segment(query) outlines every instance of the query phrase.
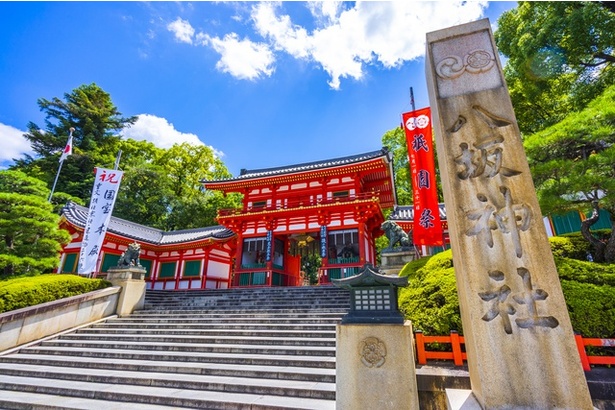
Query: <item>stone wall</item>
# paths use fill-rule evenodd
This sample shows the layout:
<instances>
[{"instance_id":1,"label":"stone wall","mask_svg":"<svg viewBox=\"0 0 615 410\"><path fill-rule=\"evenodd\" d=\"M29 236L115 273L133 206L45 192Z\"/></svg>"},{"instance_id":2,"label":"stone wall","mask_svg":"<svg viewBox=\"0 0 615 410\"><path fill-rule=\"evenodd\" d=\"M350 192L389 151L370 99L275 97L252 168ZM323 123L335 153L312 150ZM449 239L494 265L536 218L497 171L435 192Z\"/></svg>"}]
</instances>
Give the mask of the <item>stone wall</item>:
<instances>
[{"instance_id":1,"label":"stone wall","mask_svg":"<svg viewBox=\"0 0 615 410\"><path fill-rule=\"evenodd\" d=\"M89 323L115 314L120 294L121 287L116 286L109 288L103 289L72 297L0 314L0 352L71 328Z\"/></svg>"}]
</instances>

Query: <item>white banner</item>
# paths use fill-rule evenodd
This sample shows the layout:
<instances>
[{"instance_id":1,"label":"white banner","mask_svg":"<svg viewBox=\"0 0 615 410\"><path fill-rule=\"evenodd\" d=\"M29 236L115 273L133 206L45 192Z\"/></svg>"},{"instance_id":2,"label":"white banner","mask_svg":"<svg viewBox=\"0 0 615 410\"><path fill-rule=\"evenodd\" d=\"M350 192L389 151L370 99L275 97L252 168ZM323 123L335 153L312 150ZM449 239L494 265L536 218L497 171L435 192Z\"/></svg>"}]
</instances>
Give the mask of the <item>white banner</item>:
<instances>
[{"instance_id":1,"label":"white banner","mask_svg":"<svg viewBox=\"0 0 615 410\"><path fill-rule=\"evenodd\" d=\"M91 197L89 210L81 247L78 266L78 274L83 275L90 274L96 270L96 266L115 202L123 174L123 171L97 168L95 180Z\"/></svg>"}]
</instances>

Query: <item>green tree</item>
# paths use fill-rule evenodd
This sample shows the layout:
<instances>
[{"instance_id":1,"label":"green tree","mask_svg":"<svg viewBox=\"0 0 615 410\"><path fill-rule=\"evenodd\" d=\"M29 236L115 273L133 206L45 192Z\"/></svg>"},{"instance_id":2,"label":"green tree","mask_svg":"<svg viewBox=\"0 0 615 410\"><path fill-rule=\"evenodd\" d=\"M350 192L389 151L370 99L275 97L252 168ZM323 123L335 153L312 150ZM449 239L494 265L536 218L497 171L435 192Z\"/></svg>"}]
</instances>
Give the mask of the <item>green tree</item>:
<instances>
[{"instance_id":1,"label":"green tree","mask_svg":"<svg viewBox=\"0 0 615 410\"><path fill-rule=\"evenodd\" d=\"M590 228L598 219L598 212L600 208L607 210L611 217L611 227L615 227L615 86L610 87L599 97L593 101L583 110L570 114L562 121L540 132L525 137L524 145L543 213L563 212L580 209L588 213L592 212L592 216L582 222L582 235L594 246L594 261L615 262L615 228L611 232L610 238L605 244L592 234Z\"/></svg>"},{"instance_id":2,"label":"green tree","mask_svg":"<svg viewBox=\"0 0 615 410\"><path fill-rule=\"evenodd\" d=\"M559 122L570 112L579 110L596 97L608 86L615 83L615 72L613 68L615 57L613 53L615 42L615 15L605 2L519 2L518 7L502 14L498 20L498 28L494 35L500 52L508 58L505 69L505 74L520 128L523 133L533 133Z\"/></svg>"},{"instance_id":3,"label":"green tree","mask_svg":"<svg viewBox=\"0 0 615 410\"><path fill-rule=\"evenodd\" d=\"M400 127L387 131L382 138L382 145L388 148L393 155L393 167L395 175L395 185L397 196L397 201L399 205L408 205L412 204L412 196L411 178L409 172L408 152L405 133Z\"/></svg>"},{"instance_id":4,"label":"green tree","mask_svg":"<svg viewBox=\"0 0 615 410\"><path fill-rule=\"evenodd\" d=\"M13 168L42 179L51 187L58 167L59 154L65 147L71 126L76 129L73 135L73 154L65 160L56 190L81 198L85 202L89 201L94 177L93 169L98 166L111 167L114 162L120 138L118 134L123 128L136 122L136 117L123 117L111 100L110 95L93 83L88 85L83 85L64 95L64 100L55 97L50 100L42 98L37 101L41 111L45 113L45 127L43 128L32 122L27 125L28 132L23 136L30 141L35 157L27 155L22 159L17 159Z\"/></svg>"},{"instance_id":5,"label":"green tree","mask_svg":"<svg viewBox=\"0 0 615 410\"><path fill-rule=\"evenodd\" d=\"M224 196L218 192L204 192L200 180L226 178L230 177L230 173L212 148L205 145L177 144L168 149L157 148L151 142L127 140L121 142L122 156L121 167L125 172L114 210L113 215L128 220L164 230L172 230L196 228L216 225L216 216L218 208L231 208L239 206L241 198L237 195Z\"/></svg>"},{"instance_id":6,"label":"green tree","mask_svg":"<svg viewBox=\"0 0 615 410\"><path fill-rule=\"evenodd\" d=\"M0 243L0 267L5 275L48 272L57 267L59 263L59 254L62 246L70 241L70 234L66 231L59 229L59 216L53 212L53 205L47 202L49 191L43 182L18 171L6 170L0 172L0 235L3 239Z\"/></svg>"}]
</instances>

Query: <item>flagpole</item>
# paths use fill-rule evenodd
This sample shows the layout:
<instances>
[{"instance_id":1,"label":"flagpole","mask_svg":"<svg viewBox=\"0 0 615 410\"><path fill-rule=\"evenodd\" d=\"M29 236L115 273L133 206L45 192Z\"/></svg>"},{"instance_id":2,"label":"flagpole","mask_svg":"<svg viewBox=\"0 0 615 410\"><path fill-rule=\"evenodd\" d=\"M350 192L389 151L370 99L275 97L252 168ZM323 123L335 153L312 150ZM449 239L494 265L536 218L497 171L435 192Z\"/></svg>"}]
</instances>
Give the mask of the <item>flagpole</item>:
<instances>
[{"instance_id":1,"label":"flagpole","mask_svg":"<svg viewBox=\"0 0 615 410\"><path fill-rule=\"evenodd\" d=\"M415 103L413 91L413 87L410 87L410 101L413 114L416 110L415 107Z\"/></svg>"},{"instance_id":2,"label":"flagpole","mask_svg":"<svg viewBox=\"0 0 615 410\"><path fill-rule=\"evenodd\" d=\"M55 190L58 179L64 160L65 159L61 159L55 178L51 191L48 198L48 202L51 202L51 199L53 194ZM69 136L68 141L70 142L72 138L72 136L74 129L72 126L69 130ZM64 154L65 153L61 154L64 155Z\"/></svg>"}]
</instances>

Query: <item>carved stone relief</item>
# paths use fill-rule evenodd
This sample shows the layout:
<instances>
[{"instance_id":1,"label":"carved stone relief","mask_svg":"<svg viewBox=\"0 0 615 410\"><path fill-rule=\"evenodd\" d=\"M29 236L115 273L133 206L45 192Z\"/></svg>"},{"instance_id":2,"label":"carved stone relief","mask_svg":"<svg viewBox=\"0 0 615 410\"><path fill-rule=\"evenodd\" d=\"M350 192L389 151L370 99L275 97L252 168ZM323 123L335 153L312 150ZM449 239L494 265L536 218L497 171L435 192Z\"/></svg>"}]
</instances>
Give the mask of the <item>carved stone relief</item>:
<instances>
[{"instance_id":1,"label":"carved stone relief","mask_svg":"<svg viewBox=\"0 0 615 410\"><path fill-rule=\"evenodd\" d=\"M375 337L368 337L361 342L359 350L359 355L361 356L361 360L364 365L369 368L376 368L380 367L385 363L387 351L384 342L379 339Z\"/></svg>"}]
</instances>

